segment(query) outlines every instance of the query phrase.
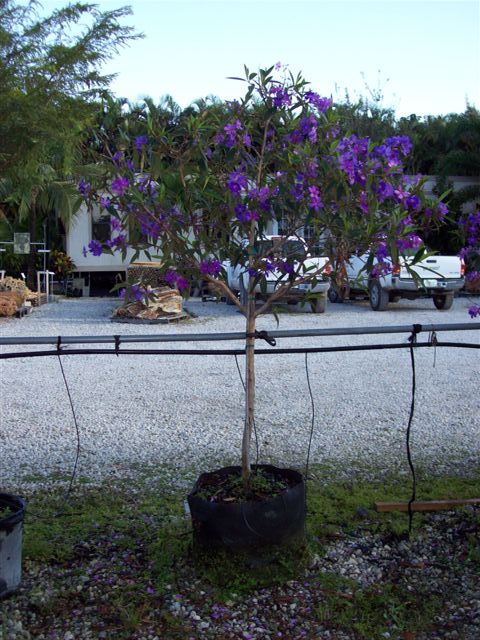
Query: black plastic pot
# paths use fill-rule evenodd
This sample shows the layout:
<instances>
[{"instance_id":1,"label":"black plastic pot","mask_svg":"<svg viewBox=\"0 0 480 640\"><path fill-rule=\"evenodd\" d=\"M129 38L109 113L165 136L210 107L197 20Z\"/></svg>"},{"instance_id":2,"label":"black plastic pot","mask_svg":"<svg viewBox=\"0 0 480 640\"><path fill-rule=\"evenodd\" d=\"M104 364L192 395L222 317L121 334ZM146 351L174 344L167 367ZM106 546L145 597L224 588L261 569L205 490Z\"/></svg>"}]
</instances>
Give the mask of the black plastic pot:
<instances>
[{"instance_id":1,"label":"black plastic pot","mask_svg":"<svg viewBox=\"0 0 480 640\"><path fill-rule=\"evenodd\" d=\"M0 493L0 512L5 508L9 510L8 515L0 520L0 597L6 596L15 590L19 586L21 579L22 539L22 529L25 510L25 503L21 498L8 494Z\"/></svg>"},{"instance_id":2,"label":"black plastic pot","mask_svg":"<svg viewBox=\"0 0 480 640\"><path fill-rule=\"evenodd\" d=\"M305 488L303 476L295 470L278 468L271 465L258 465L259 469L266 471L279 479L286 479L292 485L277 495L261 501L250 501L229 504L212 502L196 495L200 487L212 476L226 476L233 473L241 475L241 467L226 467L200 476L188 498L193 527L194 543L204 548L221 547L234 551L282 544L295 539L304 540L306 515Z\"/></svg>"}]
</instances>

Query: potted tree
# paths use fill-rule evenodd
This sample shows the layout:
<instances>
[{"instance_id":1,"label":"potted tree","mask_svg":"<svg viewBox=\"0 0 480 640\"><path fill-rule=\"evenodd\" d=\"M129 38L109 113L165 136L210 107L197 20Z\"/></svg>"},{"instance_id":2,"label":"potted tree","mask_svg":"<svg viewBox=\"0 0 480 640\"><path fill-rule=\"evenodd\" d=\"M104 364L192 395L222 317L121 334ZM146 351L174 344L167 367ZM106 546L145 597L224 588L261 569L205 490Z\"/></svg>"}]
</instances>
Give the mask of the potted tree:
<instances>
[{"instance_id":1,"label":"potted tree","mask_svg":"<svg viewBox=\"0 0 480 640\"><path fill-rule=\"evenodd\" d=\"M333 102L312 91L303 78L277 66L251 73L246 67L244 77L235 79L245 84L246 92L240 102L205 104L165 123L152 117L130 123L121 136L121 147L103 145L105 174L101 188L82 183L81 190L90 203L110 211L113 235L106 248L92 241L89 246L91 253L127 249L129 230L136 229L141 241L135 247L149 258L162 261L167 282L186 293L192 278L207 280L245 315L245 415L240 465L201 475L189 497L197 540L237 548L277 543L303 532L305 514L303 478L298 472L267 466L251 469L250 448L255 412L255 351L257 318L296 287L308 287L310 298L317 296L316 286L324 277L325 264L313 268L308 256L316 242L342 247L343 256L370 248L377 257L376 271L391 268L386 256L396 259L405 250L417 245L416 229L442 219L447 207L437 202L424 203L421 179L404 177L401 162L412 146L406 137L392 137L380 144L343 132ZM246 296L239 299L228 283L226 261L241 270ZM294 255L277 250L294 238L303 239L308 228L307 251ZM274 271L278 282L261 305L256 305L256 290L267 294L267 280ZM275 246L262 242L270 233L279 236ZM415 260L425 255L420 245Z\"/></svg>"}]
</instances>

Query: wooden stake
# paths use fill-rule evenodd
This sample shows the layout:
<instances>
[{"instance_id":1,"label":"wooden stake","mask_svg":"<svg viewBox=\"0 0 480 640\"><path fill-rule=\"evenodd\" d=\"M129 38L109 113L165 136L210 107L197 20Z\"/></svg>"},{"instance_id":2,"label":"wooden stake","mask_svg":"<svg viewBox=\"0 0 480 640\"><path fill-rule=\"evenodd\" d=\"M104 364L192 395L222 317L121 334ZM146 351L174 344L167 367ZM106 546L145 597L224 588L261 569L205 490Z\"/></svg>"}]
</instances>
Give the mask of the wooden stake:
<instances>
[{"instance_id":1,"label":"wooden stake","mask_svg":"<svg viewBox=\"0 0 480 640\"><path fill-rule=\"evenodd\" d=\"M445 500L423 501L414 501L411 506L412 511L417 512L424 512L448 509L460 506L475 505L480 505L480 498L474 498L470 499L459 499ZM408 502L375 502L375 508L377 512L388 512L395 511L408 512Z\"/></svg>"}]
</instances>

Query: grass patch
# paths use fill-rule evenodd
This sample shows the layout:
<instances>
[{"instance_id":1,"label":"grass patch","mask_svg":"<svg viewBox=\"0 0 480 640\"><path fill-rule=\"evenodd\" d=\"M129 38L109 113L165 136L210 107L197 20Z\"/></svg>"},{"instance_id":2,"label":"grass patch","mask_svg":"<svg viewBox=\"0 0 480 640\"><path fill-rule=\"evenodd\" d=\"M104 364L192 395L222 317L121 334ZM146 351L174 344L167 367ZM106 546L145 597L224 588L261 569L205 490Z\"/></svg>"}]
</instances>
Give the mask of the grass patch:
<instances>
[{"instance_id":1,"label":"grass patch","mask_svg":"<svg viewBox=\"0 0 480 640\"><path fill-rule=\"evenodd\" d=\"M337 629L347 632L354 633L356 638L364 640L381 640L386 637L384 633L391 633L392 627L398 632L411 634L412 638L415 634L428 628L435 615L441 610L442 606L441 600L436 596L429 593L410 592L405 589L393 584L384 584L380 587L372 587L365 589L353 589L351 593L326 591L324 601L316 609L316 616L319 623L331 629Z\"/></svg>"},{"instance_id":2,"label":"grass patch","mask_svg":"<svg viewBox=\"0 0 480 640\"><path fill-rule=\"evenodd\" d=\"M396 476L379 480L369 480L328 483L320 477L315 478L315 466L312 470L313 479L307 483L307 497L309 529L312 534L320 539L327 539L331 535L341 531L345 533L367 531L387 535L402 536L408 533L408 517L406 513L395 512L387 513L377 513L374 508L375 502L388 501L399 501L408 502L411 497L411 481L408 477ZM433 476L419 473L417 475L416 500L440 500L478 498L480 494L480 477L470 477ZM426 515L417 511L413 518L413 532L418 531L424 524Z\"/></svg>"},{"instance_id":3,"label":"grass patch","mask_svg":"<svg viewBox=\"0 0 480 640\"><path fill-rule=\"evenodd\" d=\"M409 501L411 488L409 478L399 477L343 482L325 480L325 469L313 466L307 486L307 543L300 547L274 549L266 562L265 555L242 557L220 551L211 556L200 557L192 548L191 525L184 511L184 502L188 489L177 489L161 480L158 469L140 470L137 479L100 486L79 483L65 502L65 489L35 490L27 499L23 553L27 571L30 562L54 568L50 594L35 590L34 580L29 593L30 603L47 628L51 616L68 619L72 611L94 603L99 619L104 621L110 637L129 638L152 623L158 636L173 639L190 637L193 633L188 621L175 617L164 604L164 598L177 592L185 594L190 584L189 599L194 600L200 591L206 593L203 604L195 604L196 610L208 617L205 601L221 603L244 597L264 587L274 587L303 576L314 555L321 557L331 538L378 534L384 539L404 537L409 529L406 513L378 513L373 509L376 501L398 500ZM412 592L386 578L380 583L366 588L336 574L318 573L308 578L317 585L323 596L311 615L318 624L333 630L340 630L362 640L375 640L392 629L411 634L427 631L442 603L438 596L428 592ZM479 497L480 478L428 476L418 473L417 498L422 500ZM480 564L477 536L473 531L464 562ZM414 513L414 535L423 528L427 515Z\"/></svg>"}]
</instances>

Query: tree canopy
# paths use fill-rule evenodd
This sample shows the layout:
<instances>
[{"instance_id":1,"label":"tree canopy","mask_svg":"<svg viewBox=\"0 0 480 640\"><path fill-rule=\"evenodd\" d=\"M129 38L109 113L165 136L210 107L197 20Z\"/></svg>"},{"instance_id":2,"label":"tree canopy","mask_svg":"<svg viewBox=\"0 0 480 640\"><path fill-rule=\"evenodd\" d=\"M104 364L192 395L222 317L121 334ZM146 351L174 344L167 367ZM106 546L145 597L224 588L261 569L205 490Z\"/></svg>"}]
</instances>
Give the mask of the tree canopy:
<instances>
[{"instance_id":1,"label":"tree canopy","mask_svg":"<svg viewBox=\"0 0 480 640\"><path fill-rule=\"evenodd\" d=\"M101 12L96 5L79 2L54 11L51 15L43 16L39 13L41 5L33 0L25 4L10 0L0 0L0 206L5 218L8 213L18 220L27 220L33 241L39 213L47 213L61 202L60 213L68 213L76 208L71 199L76 195L68 184L79 156L81 141L97 107L96 101L107 92L112 76L101 74L102 65L131 40L140 37L132 27L121 25L121 19L132 13L129 7Z\"/></svg>"}]
</instances>

